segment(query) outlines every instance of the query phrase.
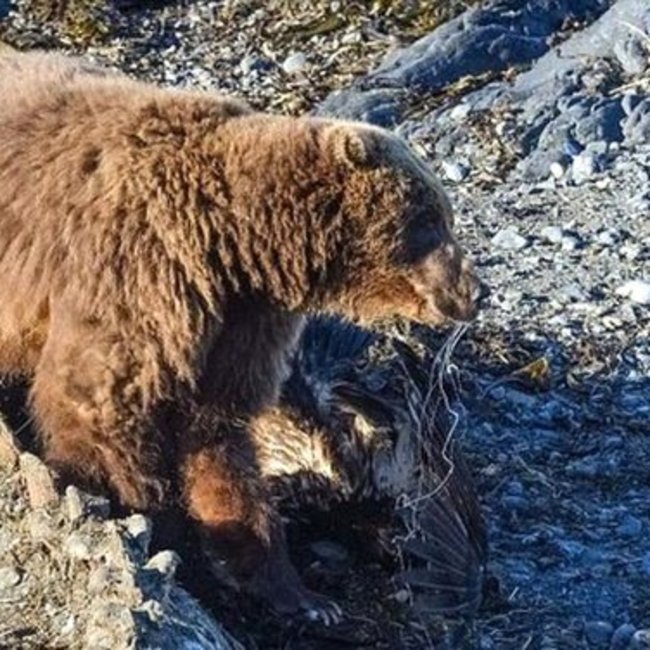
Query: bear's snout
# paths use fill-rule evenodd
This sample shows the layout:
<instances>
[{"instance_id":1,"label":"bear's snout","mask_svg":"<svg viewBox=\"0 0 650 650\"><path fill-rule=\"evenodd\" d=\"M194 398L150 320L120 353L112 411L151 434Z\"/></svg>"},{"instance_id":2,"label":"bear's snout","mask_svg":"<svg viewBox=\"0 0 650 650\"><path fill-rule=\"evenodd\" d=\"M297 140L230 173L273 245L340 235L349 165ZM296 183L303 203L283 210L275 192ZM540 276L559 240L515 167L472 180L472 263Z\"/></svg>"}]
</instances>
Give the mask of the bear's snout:
<instances>
[{"instance_id":1,"label":"bear's snout","mask_svg":"<svg viewBox=\"0 0 650 650\"><path fill-rule=\"evenodd\" d=\"M432 325L439 325L449 321L470 321L475 318L487 293L487 287L480 280L470 259L464 256L459 247L453 244L432 255L417 269L413 284L422 299L422 305L418 318L422 322Z\"/></svg>"}]
</instances>

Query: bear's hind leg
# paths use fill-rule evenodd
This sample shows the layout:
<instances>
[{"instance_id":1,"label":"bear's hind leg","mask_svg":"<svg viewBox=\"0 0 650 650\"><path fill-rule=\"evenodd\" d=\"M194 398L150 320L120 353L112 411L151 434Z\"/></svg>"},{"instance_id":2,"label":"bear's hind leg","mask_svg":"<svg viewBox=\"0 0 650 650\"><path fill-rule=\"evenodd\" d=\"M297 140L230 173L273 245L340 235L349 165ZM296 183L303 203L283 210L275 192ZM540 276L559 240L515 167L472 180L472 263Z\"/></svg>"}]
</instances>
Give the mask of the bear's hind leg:
<instances>
[{"instance_id":1,"label":"bear's hind leg","mask_svg":"<svg viewBox=\"0 0 650 650\"><path fill-rule=\"evenodd\" d=\"M151 412L142 396L143 391L138 382L141 370L126 344L116 336L108 336L103 330L87 325L84 327L55 327L51 331L36 369L30 398L31 406L42 435L46 461L59 475L61 483L72 482L88 488L109 486L123 507L131 510L148 511L161 509L165 505L167 480L163 465L160 434L155 428Z\"/></svg>"},{"instance_id":2,"label":"bear's hind leg","mask_svg":"<svg viewBox=\"0 0 650 650\"><path fill-rule=\"evenodd\" d=\"M304 612L308 617L330 623L340 619L341 613L337 605L307 589L289 559L281 518L272 506L266 488L260 478L250 437L244 426L219 422L218 417L197 417L189 431L185 431L180 445L181 451L183 494L188 512L198 524L206 554L211 562L215 575L227 583L234 577L239 585L270 603L280 613Z\"/></svg>"}]
</instances>

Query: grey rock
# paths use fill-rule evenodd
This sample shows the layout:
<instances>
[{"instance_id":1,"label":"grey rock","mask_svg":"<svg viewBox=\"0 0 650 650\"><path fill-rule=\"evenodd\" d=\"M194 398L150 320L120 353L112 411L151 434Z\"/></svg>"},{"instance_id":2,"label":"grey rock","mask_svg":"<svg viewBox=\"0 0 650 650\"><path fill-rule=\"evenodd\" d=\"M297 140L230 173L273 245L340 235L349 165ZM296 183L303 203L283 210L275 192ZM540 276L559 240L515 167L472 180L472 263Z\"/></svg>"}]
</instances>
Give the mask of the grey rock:
<instances>
[{"instance_id":1,"label":"grey rock","mask_svg":"<svg viewBox=\"0 0 650 650\"><path fill-rule=\"evenodd\" d=\"M619 232L615 229L611 229L604 230L598 233L595 238L595 241L599 244L603 246L610 247L616 244L621 238Z\"/></svg>"},{"instance_id":2,"label":"grey rock","mask_svg":"<svg viewBox=\"0 0 650 650\"><path fill-rule=\"evenodd\" d=\"M596 140L588 143L584 149L595 157L597 163L600 163L598 167L602 170L605 167L606 157L610 150L611 143L606 140Z\"/></svg>"},{"instance_id":3,"label":"grey rock","mask_svg":"<svg viewBox=\"0 0 650 650\"><path fill-rule=\"evenodd\" d=\"M626 116L629 116L640 102L643 101L643 96L638 94L635 92L628 92L623 95L621 102L621 106Z\"/></svg>"},{"instance_id":4,"label":"grey rock","mask_svg":"<svg viewBox=\"0 0 650 650\"><path fill-rule=\"evenodd\" d=\"M642 629L635 632L632 638L631 646L630 646L632 650L650 650L650 629Z\"/></svg>"},{"instance_id":5,"label":"grey rock","mask_svg":"<svg viewBox=\"0 0 650 650\"><path fill-rule=\"evenodd\" d=\"M530 100L539 102L543 95L559 97L566 94L568 89L576 86L575 72L580 69L585 56L593 58L613 57L613 45L629 35L631 25L638 28L643 23L647 7L642 0L618 0L597 20L584 30L577 32L558 47L551 50L537 61L530 71L519 76L513 87L513 94L529 96L536 92L536 98Z\"/></svg>"},{"instance_id":6,"label":"grey rock","mask_svg":"<svg viewBox=\"0 0 650 650\"><path fill-rule=\"evenodd\" d=\"M149 622L160 625L165 616L165 611L163 605L158 601L154 599L148 599L138 607L136 611L139 613L145 614Z\"/></svg>"},{"instance_id":7,"label":"grey rock","mask_svg":"<svg viewBox=\"0 0 650 650\"><path fill-rule=\"evenodd\" d=\"M64 543L64 550L69 556L77 560L89 560L92 556L92 543L88 536L80 532L72 532Z\"/></svg>"},{"instance_id":8,"label":"grey rock","mask_svg":"<svg viewBox=\"0 0 650 650\"><path fill-rule=\"evenodd\" d=\"M590 179L597 172L597 166L595 157L592 154L585 152L574 158L571 169L572 171L572 178L576 184L580 184Z\"/></svg>"},{"instance_id":9,"label":"grey rock","mask_svg":"<svg viewBox=\"0 0 650 650\"><path fill-rule=\"evenodd\" d=\"M146 551L148 548L151 540L152 530L152 525L150 519L141 514L134 514L123 520L125 526L128 534L133 540L137 541L140 546Z\"/></svg>"},{"instance_id":10,"label":"grey rock","mask_svg":"<svg viewBox=\"0 0 650 650\"><path fill-rule=\"evenodd\" d=\"M316 114L340 118L354 119L385 127L391 127L400 121L402 112L400 100L404 94L402 90L384 89L377 89L361 93L355 91L345 90L336 92L329 96L316 110Z\"/></svg>"},{"instance_id":11,"label":"grey rock","mask_svg":"<svg viewBox=\"0 0 650 650\"><path fill-rule=\"evenodd\" d=\"M82 519L85 513L84 510L84 504L80 490L74 486L68 485L65 491L65 504L67 512L67 516L70 521L74 523Z\"/></svg>"},{"instance_id":12,"label":"grey rock","mask_svg":"<svg viewBox=\"0 0 650 650\"><path fill-rule=\"evenodd\" d=\"M567 16L586 16L588 12L596 12L604 8L600 2L532 0L524 3L513 0L507 0L494 7L488 7L469 11L442 26L410 47L389 57L373 75L384 83L395 85L404 85L434 91L466 75L475 75L488 70L500 70L510 65L535 59L548 50L547 37L556 30Z\"/></svg>"},{"instance_id":13,"label":"grey rock","mask_svg":"<svg viewBox=\"0 0 650 650\"><path fill-rule=\"evenodd\" d=\"M615 630L611 640L610 650L625 650L629 647L636 629L635 626L629 623L624 623Z\"/></svg>"},{"instance_id":14,"label":"grey rock","mask_svg":"<svg viewBox=\"0 0 650 650\"><path fill-rule=\"evenodd\" d=\"M641 75L648 65L648 59L647 48L636 33L632 33L626 39L615 42L613 50L624 71L631 75Z\"/></svg>"},{"instance_id":15,"label":"grey rock","mask_svg":"<svg viewBox=\"0 0 650 650\"><path fill-rule=\"evenodd\" d=\"M100 564L88 575L87 589L89 594L94 595L101 595L110 587L113 579L113 573L111 569L104 564Z\"/></svg>"},{"instance_id":16,"label":"grey rock","mask_svg":"<svg viewBox=\"0 0 650 650\"><path fill-rule=\"evenodd\" d=\"M258 56L249 55L244 57L240 63L240 69L244 75L249 75L253 73L258 73L270 70L274 66L273 62L265 58Z\"/></svg>"},{"instance_id":17,"label":"grey rock","mask_svg":"<svg viewBox=\"0 0 650 650\"><path fill-rule=\"evenodd\" d=\"M378 69L357 82L356 87L341 95L328 97L322 106L324 113L335 113L341 117L358 118L363 95L384 88L407 90L412 94L434 92L467 75L476 75L489 70L502 70L516 64L532 61L549 50L549 36L559 29L566 19L582 20L598 16L608 7L602 0L506 0L495 5L472 9L439 27L429 34L408 47L388 56ZM494 98L493 94L486 102L488 106Z\"/></svg>"},{"instance_id":18,"label":"grey rock","mask_svg":"<svg viewBox=\"0 0 650 650\"><path fill-rule=\"evenodd\" d=\"M458 183L465 179L469 173L469 170L466 166L456 162L442 161L442 169L446 177L453 182Z\"/></svg>"},{"instance_id":19,"label":"grey rock","mask_svg":"<svg viewBox=\"0 0 650 650\"><path fill-rule=\"evenodd\" d=\"M8 591L19 584L21 581L21 574L14 566L4 566L0 568L0 594Z\"/></svg>"},{"instance_id":20,"label":"grey rock","mask_svg":"<svg viewBox=\"0 0 650 650\"><path fill-rule=\"evenodd\" d=\"M472 107L469 103L462 102L453 107L449 113L449 117L454 121L459 122L463 122L472 111Z\"/></svg>"},{"instance_id":21,"label":"grey rock","mask_svg":"<svg viewBox=\"0 0 650 650\"><path fill-rule=\"evenodd\" d=\"M491 242L494 246L509 250L520 250L528 246L528 240L520 234L514 226L509 226L499 231L492 237Z\"/></svg>"},{"instance_id":22,"label":"grey rock","mask_svg":"<svg viewBox=\"0 0 650 650\"><path fill-rule=\"evenodd\" d=\"M643 305L650 305L650 282L636 279L628 281L617 289L616 293L621 296L626 298L635 303Z\"/></svg>"},{"instance_id":23,"label":"grey rock","mask_svg":"<svg viewBox=\"0 0 650 650\"><path fill-rule=\"evenodd\" d=\"M304 71L308 64L307 56L301 52L297 52L288 56L283 62L281 66L284 72L290 75L297 74Z\"/></svg>"},{"instance_id":24,"label":"grey rock","mask_svg":"<svg viewBox=\"0 0 650 650\"><path fill-rule=\"evenodd\" d=\"M550 173L554 178L559 179L563 177L566 171L565 165L558 161L550 163Z\"/></svg>"},{"instance_id":25,"label":"grey rock","mask_svg":"<svg viewBox=\"0 0 650 650\"><path fill-rule=\"evenodd\" d=\"M128 606L114 601L109 601L102 603L98 603L93 612L87 627L84 640L85 647L106 650L117 647L134 647L137 636L136 623L132 613Z\"/></svg>"},{"instance_id":26,"label":"grey rock","mask_svg":"<svg viewBox=\"0 0 650 650\"><path fill-rule=\"evenodd\" d=\"M571 302L584 302L588 301L589 297L583 288L577 284L574 283L563 286L560 291L563 298Z\"/></svg>"},{"instance_id":27,"label":"grey rock","mask_svg":"<svg viewBox=\"0 0 650 650\"><path fill-rule=\"evenodd\" d=\"M180 563L180 558L176 552L169 550L164 550L159 552L148 560L144 568L148 570L155 570L168 580L172 578L175 574L176 570Z\"/></svg>"},{"instance_id":28,"label":"grey rock","mask_svg":"<svg viewBox=\"0 0 650 650\"><path fill-rule=\"evenodd\" d=\"M72 523L76 523L87 517L96 517L100 519L108 518L110 514L110 502L107 498L88 494L71 485L66 488L64 502L68 519Z\"/></svg>"},{"instance_id":29,"label":"grey rock","mask_svg":"<svg viewBox=\"0 0 650 650\"><path fill-rule=\"evenodd\" d=\"M646 98L637 104L625 120L623 126L623 131L626 141L630 144L641 144L650 141L650 98Z\"/></svg>"},{"instance_id":30,"label":"grey rock","mask_svg":"<svg viewBox=\"0 0 650 650\"><path fill-rule=\"evenodd\" d=\"M41 508L28 513L26 520L31 536L36 540L42 541L51 538L55 533L55 526L51 516Z\"/></svg>"},{"instance_id":31,"label":"grey rock","mask_svg":"<svg viewBox=\"0 0 650 650\"><path fill-rule=\"evenodd\" d=\"M564 235L564 231L558 226L546 226L541 230L541 234L542 238L551 243L557 244L561 243Z\"/></svg>"},{"instance_id":32,"label":"grey rock","mask_svg":"<svg viewBox=\"0 0 650 650\"><path fill-rule=\"evenodd\" d=\"M613 627L610 623L602 621L590 621L585 624L585 636L591 647L598 648L608 648L613 634Z\"/></svg>"},{"instance_id":33,"label":"grey rock","mask_svg":"<svg viewBox=\"0 0 650 650\"><path fill-rule=\"evenodd\" d=\"M596 102L592 107L587 115L575 123L575 133L578 140L586 144L596 140L604 140L608 142L618 141L622 140L623 136L621 125L621 121L625 116L620 99L608 99Z\"/></svg>"},{"instance_id":34,"label":"grey rock","mask_svg":"<svg viewBox=\"0 0 650 650\"><path fill-rule=\"evenodd\" d=\"M624 518L620 525L617 528L617 533L628 538L634 538L639 536L642 532L643 528L643 524L641 520L633 516L628 514Z\"/></svg>"},{"instance_id":35,"label":"grey rock","mask_svg":"<svg viewBox=\"0 0 650 650\"><path fill-rule=\"evenodd\" d=\"M579 237L573 234L566 234L562 236L561 244L562 250L567 251L572 251L578 249L582 243Z\"/></svg>"}]
</instances>

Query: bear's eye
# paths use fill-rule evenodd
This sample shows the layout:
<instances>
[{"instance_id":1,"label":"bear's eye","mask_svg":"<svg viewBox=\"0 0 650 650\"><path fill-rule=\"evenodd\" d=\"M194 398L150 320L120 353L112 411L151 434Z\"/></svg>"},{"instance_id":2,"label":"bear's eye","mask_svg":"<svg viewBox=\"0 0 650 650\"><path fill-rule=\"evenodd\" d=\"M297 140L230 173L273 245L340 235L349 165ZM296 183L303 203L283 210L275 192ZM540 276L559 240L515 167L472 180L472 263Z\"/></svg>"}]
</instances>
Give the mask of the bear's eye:
<instances>
[{"instance_id":1,"label":"bear's eye","mask_svg":"<svg viewBox=\"0 0 650 650\"><path fill-rule=\"evenodd\" d=\"M405 251L405 262L408 264L415 264L421 261L436 249L440 244L442 240L442 234L439 225L429 220L419 220L410 225L406 232Z\"/></svg>"}]
</instances>

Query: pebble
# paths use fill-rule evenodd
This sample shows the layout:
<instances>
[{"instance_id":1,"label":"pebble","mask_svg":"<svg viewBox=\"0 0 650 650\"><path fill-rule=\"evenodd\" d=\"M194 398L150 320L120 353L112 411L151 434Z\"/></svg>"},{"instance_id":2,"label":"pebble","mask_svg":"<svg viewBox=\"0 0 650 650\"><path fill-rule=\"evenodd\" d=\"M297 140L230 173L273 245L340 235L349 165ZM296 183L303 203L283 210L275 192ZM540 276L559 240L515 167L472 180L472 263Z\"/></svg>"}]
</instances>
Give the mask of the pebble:
<instances>
[{"instance_id":1,"label":"pebble","mask_svg":"<svg viewBox=\"0 0 650 650\"><path fill-rule=\"evenodd\" d=\"M604 246L613 246L620 238L619 232L614 229L607 229L597 234L595 238L596 242Z\"/></svg>"},{"instance_id":2,"label":"pebble","mask_svg":"<svg viewBox=\"0 0 650 650\"><path fill-rule=\"evenodd\" d=\"M610 650L624 650L628 648L636 630L635 626L629 623L626 623L619 626L614 633L611 640Z\"/></svg>"},{"instance_id":3,"label":"pebble","mask_svg":"<svg viewBox=\"0 0 650 650\"><path fill-rule=\"evenodd\" d=\"M570 284L565 286L560 289L560 294L566 301L575 302L580 302L580 303L588 301L589 297L587 293L577 284Z\"/></svg>"},{"instance_id":4,"label":"pebble","mask_svg":"<svg viewBox=\"0 0 650 650\"><path fill-rule=\"evenodd\" d=\"M290 75L300 73L306 68L308 63L306 55L301 52L296 52L296 53L289 55L282 64L282 68L285 73Z\"/></svg>"},{"instance_id":5,"label":"pebble","mask_svg":"<svg viewBox=\"0 0 650 650\"><path fill-rule=\"evenodd\" d=\"M75 523L83 518L84 514L84 505L82 496L80 490L74 486L68 485L65 491L65 502L66 512L68 519L71 523Z\"/></svg>"},{"instance_id":6,"label":"pebble","mask_svg":"<svg viewBox=\"0 0 650 650\"><path fill-rule=\"evenodd\" d=\"M554 178L559 179L563 177L566 171L564 165L558 161L551 163L550 168L550 173Z\"/></svg>"},{"instance_id":7,"label":"pebble","mask_svg":"<svg viewBox=\"0 0 650 650\"><path fill-rule=\"evenodd\" d=\"M625 114L629 116L639 103L642 101L643 97L635 92L629 92L624 94L621 101L621 105Z\"/></svg>"},{"instance_id":8,"label":"pebble","mask_svg":"<svg viewBox=\"0 0 650 650\"><path fill-rule=\"evenodd\" d=\"M64 549L68 555L75 559L82 560L90 559L92 555L88 538L80 533L76 532L73 532L64 543Z\"/></svg>"},{"instance_id":9,"label":"pebble","mask_svg":"<svg viewBox=\"0 0 650 650\"><path fill-rule=\"evenodd\" d=\"M61 627L60 631L61 635L67 636L75 632L76 628L76 623L75 616L71 614L67 619L63 626Z\"/></svg>"},{"instance_id":10,"label":"pebble","mask_svg":"<svg viewBox=\"0 0 650 650\"><path fill-rule=\"evenodd\" d=\"M584 149L584 146L573 137L567 137L563 144L563 149L564 153L572 158L579 155Z\"/></svg>"},{"instance_id":11,"label":"pebble","mask_svg":"<svg viewBox=\"0 0 650 650\"><path fill-rule=\"evenodd\" d=\"M616 291L617 295L627 298L635 303L645 305L650 305L650 282L639 280L631 280L619 287Z\"/></svg>"},{"instance_id":12,"label":"pebble","mask_svg":"<svg viewBox=\"0 0 650 650\"><path fill-rule=\"evenodd\" d=\"M164 550L159 552L149 559L144 568L150 570L155 570L167 579L172 579L181 561L179 555L175 552L171 550Z\"/></svg>"},{"instance_id":13,"label":"pebble","mask_svg":"<svg viewBox=\"0 0 650 650\"><path fill-rule=\"evenodd\" d=\"M90 594L100 594L105 592L110 587L112 580L112 574L111 570L108 566L101 564L89 574L87 585L87 589Z\"/></svg>"},{"instance_id":14,"label":"pebble","mask_svg":"<svg viewBox=\"0 0 650 650\"><path fill-rule=\"evenodd\" d=\"M629 514L624 517L622 522L617 528L617 532L622 536L629 538L634 538L639 536L643 529L643 524L641 520Z\"/></svg>"},{"instance_id":15,"label":"pebble","mask_svg":"<svg viewBox=\"0 0 650 650\"><path fill-rule=\"evenodd\" d=\"M603 140L596 140L588 144L586 148L586 152L592 156L597 167L598 167L599 158L602 161L609 151L610 145L607 141Z\"/></svg>"},{"instance_id":16,"label":"pebble","mask_svg":"<svg viewBox=\"0 0 650 650\"><path fill-rule=\"evenodd\" d=\"M645 70L648 64L647 51L647 45L635 34L630 34L627 39L617 41L614 45L613 50L624 71L630 75L641 75Z\"/></svg>"},{"instance_id":17,"label":"pebble","mask_svg":"<svg viewBox=\"0 0 650 650\"><path fill-rule=\"evenodd\" d=\"M491 242L494 246L509 250L520 250L528 246L528 240L520 234L514 226L510 226L501 230L492 237Z\"/></svg>"},{"instance_id":18,"label":"pebble","mask_svg":"<svg viewBox=\"0 0 650 650\"><path fill-rule=\"evenodd\" d=\"M566 234L562 236L561 243L562 250L567 251L571 251L575 250L579 248L581 244L581 240L577 236L570 234Z\"/></svg>"},{"instance_id":19,"label":"pebble","mask_svg":"<svg viewBox=\"0 0 650 650\"><path fill-rule=\"evenodd\" d=\"M585 636L590 645L597 648L608 648L614 631L613 626L609 623L601 621L591 621L586 623L584 628Z\"/></svg>"},{"instance_id":20,"label":"pebble","mask_svg":"<svg viewBox=\"0 0 650 650\"><path fill-rule=\"evenodd\" d=\"M257 56L248 55L244 57L240 63L240 69L245 76L255 72L262 72L270 69L273 65L273 63L267 59Z\"/></svg>"},{"instance_id":21,"label":"pebble","mask_svg":"<svg viewBox=\"0 0 650 650\"><path fill-rule=\"evenodd\" d=\"M163 605L158 601L150 598L138 607L137 611L146 615L151 622L159 625L164 620L165 612Z\"/></svg>"},{"instance_id":22,"label":"pebble","mask_svg":"<svg viewBox=\"0 0 650 650\"><path fill-rule=\"evenodd\" d=\"M42 461L36 456L27 452L23 452L20 456L19 460L21 473L26 485L31 507L34 508L44 507L58 501L58 496L52 475Z\"/></svg>"},{"instance_id":23,"label":"pebble","mask_svg":"<svg viewBox=\"0 0 650 650\"><path fill-rule=\"evenodd\" d=\"M340 41L342 45L347 45L352 44L361 43L364 39L363 33L359 30L355 30L345 34L341 37ZM336 56L336 52L335 52L333 56Z\"/></svg>"},{"instance_id":24,"label":"pebble","mask_svg":"<svg viewBox=\"0 0 650 650\"><path fill-rule=\"evenodd\" d=\"M594 175L597 170L596 160L593 154L588 152L584 152L573 159L572 168L572 178L576 184L582 184Z\"/></svg>"},{"instance_id":25,"label":"pebble","mask_svg":"<svg viewBox=\"0 0 650 650\"><path fill-rule=\"evenodd\" d=\"M141 514L134 514L125 519L124 522L128 535L135 541L143 552L147 553L151 541L152 533L152 523L148 518Z\"/></svg>"},{"instance_id":26,"label":"pebble","mask_svg":"<svg viewBox=\"0 0 650 650\"><path fill-rule=\"evenodd\" d=\"M7 591L21 582L21 576L16 568L9 566L0 567L0 593Z\"/></svg>"},{"instance_id":27,"label":"pebble","mask_svg":"<svg viewBox=\"0 0 650 650\"><path fill-rule=\"evenodd\" d=\"M548 242L557 244L562 242L564 233L561 227L555 226L545 226L541 232L541 236Z\"/></svg>"},{"instance_id":28,"label":"pebble","mask_svg":"<svg viewBox=\"0 0 650 650\"><path fill-rule=\"evenodd\" d=\"M458 183L465 179L469 172L468 168L460 163L443 161L442 164L442 168L446 178L453 182Z\"/></svg>"},{"instance_id":29,"label":"pebble","mask_svg":"<svg viewBox=\"0 0 650 650\"><path fill-rule=\"evenodd\" d=\"M41 541L49 538L54 535L53 521L47 512L41 509L40 509L29 512L26 518L27 525L31 536L35 540Z\"/></svg>"},{"instance_id":30,"label":"pebble","mask_svg":"<svg viewBox=\"0 0 650 650\"><path fill-rule=\"evenodd\" d=\"M0 467L10 470L14 469L18 462L20 451L18 442L13 434L0 417Z\"/></svg>"},{"instance_id":31,"label":"pebble","mask_svg":"<svg viewBox=\"0 0 650 650\"><path fill-rule=\"evenodd\" d=\"M472 109L471 105L467 103L459 103L451 110L449 114L451 119L458 122L462 122L468 116Z\"/></svg>"},{"instance_id":32,"label":"pebble","mask_svg":"<svg viewBox=\"0 0 650 650\"><path fill-rule=\"evenodd\" d=\"M634 650L650 650L650 629L643 629L635 632L632 638L632 642L630 647Z\"/></svg>"},{"instance_id":33,"label":"pebble","mask_svg":"<svg viewBox=\"0 0 650 650\"><path fill-rule=\"evenodd\" d=\"M642 249L640 245L634 243L630 243L621 247L619 252L629 261L634 261L641 255Z\"/></svg>"}]
</instances>

